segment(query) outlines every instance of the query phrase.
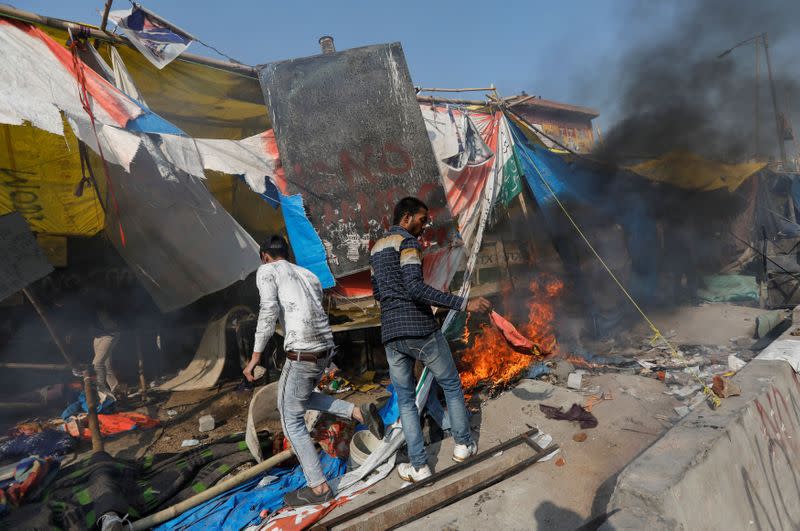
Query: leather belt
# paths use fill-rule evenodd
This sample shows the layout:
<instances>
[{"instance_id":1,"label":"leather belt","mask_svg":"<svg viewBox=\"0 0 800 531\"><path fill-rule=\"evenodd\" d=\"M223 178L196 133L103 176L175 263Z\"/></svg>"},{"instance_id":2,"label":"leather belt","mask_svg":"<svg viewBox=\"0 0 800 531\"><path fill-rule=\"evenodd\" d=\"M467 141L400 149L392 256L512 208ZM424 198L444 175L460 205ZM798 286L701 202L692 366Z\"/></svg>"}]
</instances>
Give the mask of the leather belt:
<instances>
[{"instance_id":1,"label":"leather belt","mask_svg":"<svg viewBox=\"0 0 800 531\"><path fill-rule=\"evenodd\" d=\"M323 359L327 356L328 352L327 350L316 352L301 352L287 351L287 359L290 359L294 361L302 361L316 363L318 360Z\"/></svg>"}]
</instances>

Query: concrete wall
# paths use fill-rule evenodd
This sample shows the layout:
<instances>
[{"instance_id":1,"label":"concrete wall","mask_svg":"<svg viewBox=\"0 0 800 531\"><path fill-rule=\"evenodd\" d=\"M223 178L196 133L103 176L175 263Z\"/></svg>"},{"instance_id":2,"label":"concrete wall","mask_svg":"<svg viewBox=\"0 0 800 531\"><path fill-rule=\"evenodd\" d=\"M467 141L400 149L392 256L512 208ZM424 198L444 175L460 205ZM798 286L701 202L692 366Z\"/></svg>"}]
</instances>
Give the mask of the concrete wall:
<instances>
[{"instance_id":1,"label":"concrete wall","mask_svg":"<svg viewBox=\"0 0 800 531\"><path fill-rule=\"evenodd\" d=\"M703 405L695 409L621 472L607 511L616 511L600 529L605 530L647 529L651 531L666 529L706 530L773 529L800 529L800 388L800 379L787 362L756 360L751 362L733 378L743 391L741 396L724 399L721 408L715 411Z\"/></svg>"}]
</instances>

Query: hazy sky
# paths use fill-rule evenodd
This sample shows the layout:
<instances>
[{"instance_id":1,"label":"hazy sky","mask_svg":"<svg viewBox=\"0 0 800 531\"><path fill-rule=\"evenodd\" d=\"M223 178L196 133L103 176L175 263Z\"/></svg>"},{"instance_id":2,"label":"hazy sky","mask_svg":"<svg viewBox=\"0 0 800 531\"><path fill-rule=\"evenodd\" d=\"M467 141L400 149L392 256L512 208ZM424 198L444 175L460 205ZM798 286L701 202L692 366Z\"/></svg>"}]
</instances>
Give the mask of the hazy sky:
<instances>
[{"instance_id":1,"label":"hazy sky","mask_svg":"<svg viewBox=\"0 0 800 531\"><path fill-rule=\"evenodd\" d=\"M148 0L142 4L240 61L250 65L318 53L318 36L333 34L338 49L395 41L402 43L415 85L446 87L487 86L493 82L503 96L523 91L550 99L595 107L602 114L600 123L607 126L617 114L616 84L624 75L622 60L630 51L671 34L677 24L685 23L687 12L696 2L655 2L623 0L555 2L451 1L345 1L312 2L305 0L283 1L229 0L225 2L204 0L184 1ZM16 0L15 6L49 16L99 24L103 0ZM797 42L776 31L771 37L777 68L799 68L795 52ZM711 57L737 42L769 28L758 27L746 34L722 34L715 43L703 43ZM753 60L752 51L742 50L735 59L751 69ZM194 42L189 51L214 56L213 52ZM112 9L129 9L129 1L116 0Z\"/></svg>"}]
</instances>

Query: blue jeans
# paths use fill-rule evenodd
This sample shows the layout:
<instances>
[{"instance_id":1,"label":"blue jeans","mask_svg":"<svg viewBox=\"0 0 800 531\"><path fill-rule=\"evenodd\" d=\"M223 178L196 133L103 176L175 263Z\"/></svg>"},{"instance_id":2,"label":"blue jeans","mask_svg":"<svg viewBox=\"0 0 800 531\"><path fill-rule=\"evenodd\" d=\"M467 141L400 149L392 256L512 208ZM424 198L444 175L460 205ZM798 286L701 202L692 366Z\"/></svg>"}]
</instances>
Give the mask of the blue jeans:
<instances>
[{"instance_id":1,"label":"blue jeans","mask_svg":"<svg viewBox=\"0 0 800 531\"><path fill-rule=\"evenodd\" d=\"M354 404L341 400L335 399L324 393L314 391L327 364L327 360L320 360L315 363L287 359L283 367L278 386L278 407L285 436L292 445L292 449L299 461L309 487L316 487L327 481L322 470L317 451L306 427L304 415L307 410L326 411L343 418L352 418Z\"/></svg>"},{"instance_id":2,"label":"blue jeans","mask_svg":"<svg viewBox=\"0 0 800 531\"><path fill-rule=\"evenodd\" d=\"M430 335L420 338L403 338L390 341L385 344L386 353L391 379L397 394L402 426L411 464L418 469L427 463L427 455L425 451L419 413L415 401L415 390L416 384L413 372L414 361L419 360L428 368L444 392L453 436L457 444L468 444L472 442L468 416L460 379L448 343L439 330Z\"/></svg>"}]
</instances>

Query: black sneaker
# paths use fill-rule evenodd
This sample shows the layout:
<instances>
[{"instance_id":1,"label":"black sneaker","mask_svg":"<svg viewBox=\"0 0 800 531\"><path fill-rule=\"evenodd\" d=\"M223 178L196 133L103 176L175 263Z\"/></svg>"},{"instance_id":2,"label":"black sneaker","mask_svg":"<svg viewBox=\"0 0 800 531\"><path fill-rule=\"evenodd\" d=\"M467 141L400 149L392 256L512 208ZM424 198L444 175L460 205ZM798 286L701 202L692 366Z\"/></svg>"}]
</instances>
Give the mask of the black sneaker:
<instances>
[{"instance_id":1,"label":"black sneaker","mask_svg":"<svg viewBox=\"0 0 800 531\"><path fill-rule=\"evenodd\" d=\"M290 493L289 493L284 496L284 504L288 507L300 507L310 505L318 505L330 501L334 499L334 492L330 489L322 494L316 494L310 487L305 487Z\"/></svg>"},{"instance_id":2,"label":"black sneaker","mask_svg":"<svg viewBox=\"0 0 800 531\"><path fill-rule=\"evenodd\" d=\"M359 406L365 424L369 429L370 433L379 440L383 439L385 431L384 423L378 412L376 405L372 403Z\"/></svg>"}]
</instances>

